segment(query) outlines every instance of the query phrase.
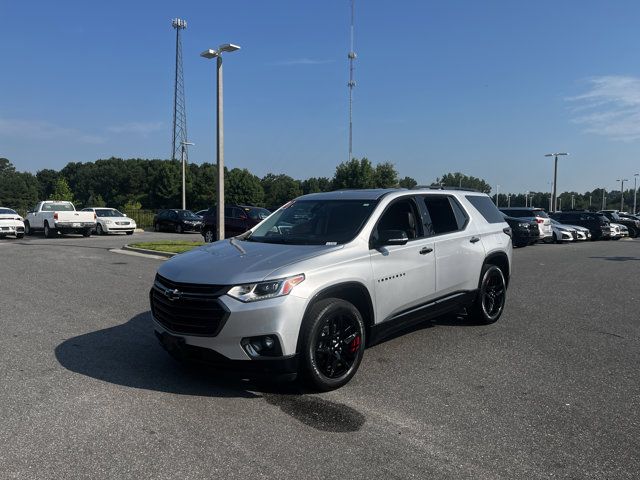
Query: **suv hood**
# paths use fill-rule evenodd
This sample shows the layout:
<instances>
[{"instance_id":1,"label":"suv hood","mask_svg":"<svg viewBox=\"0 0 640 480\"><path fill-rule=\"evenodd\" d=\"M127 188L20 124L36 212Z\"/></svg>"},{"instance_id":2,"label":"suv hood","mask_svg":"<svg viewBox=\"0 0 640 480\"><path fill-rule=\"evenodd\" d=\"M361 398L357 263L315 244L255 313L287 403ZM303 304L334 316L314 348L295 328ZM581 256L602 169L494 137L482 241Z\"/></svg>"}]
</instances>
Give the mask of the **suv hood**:
<instances>
[{"instance_id":1,"label":"suv hood","mask_svg":"<svg viewBox=\"0 0 640 480\"><path fill-rule=\"evenodd\" d=\"M220 285L231 285L256 282L267 278L271 272L295 263L338 250L344 246L271 244L255 242L239 241L222 240L175 256L160 266L157 273L175 282Z\"/></svg>"}]
</instances>

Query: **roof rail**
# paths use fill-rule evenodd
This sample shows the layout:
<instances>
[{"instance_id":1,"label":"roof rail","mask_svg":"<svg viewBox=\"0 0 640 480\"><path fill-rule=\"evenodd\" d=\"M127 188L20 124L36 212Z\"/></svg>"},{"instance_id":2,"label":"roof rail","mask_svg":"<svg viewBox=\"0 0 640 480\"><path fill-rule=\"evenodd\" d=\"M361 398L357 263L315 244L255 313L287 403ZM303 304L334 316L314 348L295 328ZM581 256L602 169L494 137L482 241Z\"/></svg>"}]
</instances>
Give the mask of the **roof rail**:
<instances>
[{"instance_id":1,"label":"roof rail","mask_svg":"<svg viewBox=\"0 0 640 480\"><path fill-rule=\"evenodd\" d=\"M471 188L450 186L439 185L417 185L410 190L422 189L443 190L450 190L465 191L481 193L479 190Z\"/></svg>"}]
</instances>

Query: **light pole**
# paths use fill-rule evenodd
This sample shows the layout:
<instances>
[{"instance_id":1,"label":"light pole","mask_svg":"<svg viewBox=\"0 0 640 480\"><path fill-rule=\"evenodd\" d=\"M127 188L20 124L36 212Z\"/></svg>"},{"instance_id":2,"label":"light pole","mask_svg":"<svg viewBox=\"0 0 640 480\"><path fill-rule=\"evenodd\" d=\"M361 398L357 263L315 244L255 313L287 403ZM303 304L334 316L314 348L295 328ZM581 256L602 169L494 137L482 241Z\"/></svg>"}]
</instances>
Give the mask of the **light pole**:
<instances>
[{"instance_id":1,"label":"light pole","mask_svg":"<svg viewBox=\"0 0 640 480\"><path fill-rule=\"evenodd\" d=\"M574 210L574 194L572 194L571 197L571 209Z\"/></svg>"},{"instance_id":2,"label":"light pole","mask_svg":"<svg viewBox=\"0 0 640 480\"><path fill-rule=\"evenodd\" d=\"M525 194L525 207L528 207L528 199L529 191L526 191Z\"/></svg>"},{"instance_id":3,"label":"light pole","mask_svg":"<svg viewBox=\"0 0 640 480\"><path fill-rule=\"evenodd\" d=\"M606 191L603 187L602 205L602 210L605 210L606 208Z\"/></svg>"},{"instance_id":4,"label":"light pole","mask_svg":"<svg viewBox=\"0 0 640 480\"><path fill-rule=\"evenodd\" d=\"M507 198L508 208L510 208L510 200L511 194L507 194Z\"/></svg>"},{"instance_id":5,"label":"light pole","mask_svg":"<svg viewBox=\"0 0 640 480\"><path fill-rule=\"evenodd\" d=\"M553 153L545 154L545 157L553 157L555 158L554 165L554 175L553 184L552 203L555 207L556 202L557 184L557 172L558 156L565 156L569 155L568 153L564 152L560 152L558 153Z\"/></svg>"},{"instance_id":6,"label":"light pole","mask_svg":"<svg viewBox=\"0 0 640 480\"><path fill-rule=\"evenodd\" d=\"M592 205L592 195L590 195L589 198L589 207L593 206Z\"/></svg>"},{"instance_id":7,"label":"light pole","mask_svg":"<svg viewBox=\"0 0 640 480\"><path fill-rule=\"evenodd\" d=\"M232 52L240 49L240 46L232 44L222 44L216 49L208 49L201 53L201 56L207 59L217 58L217 109L216 113L217 127L217 132L216 136L217 142L217 175L218 179L217 190L217 240L223 240L225 237L224 226L225 228L224 209L224 146L223 123L223 85L222 52Z\"/></svg>"},{"instance_id":8,"label":"light pole","mask_svg":"<svg viewBox=\"0 0 640 480\"><path fill-rule=\"evenodd\" d=\"M640 176L639 172L638 174L637 172L635 175L634 173L634 205L632 214L635 215L636 215L637 210L636 210L637 190L637 177Z\"/></svg>"},{"instance_id":9,"label":"light pole","mask_svg":"<svg viewBox=\"0 0 640 480\"><path fill-rule=\"evenodd\" d=\"M621 183L621 199L620 210L621 212L624 211L624 207L623 209L624 203L624 182L629 180L627 179L617 179L616 181L622 182Z\"/></svg>"},{"instance_id":10,"label":"light pole","mask_svg":"<svg viewBox=\"0 0 640 480\"><path fill-rule=\"evenodd\" d=\"M181 141L181 152L182 174L182 209L186 211L186 179L185 181L186 173L186 154L185 156L186 147L190 145L193 147L194 143L183 141Z\"/></svg>"},{"instance_id":11,"label":"light pole","mask_svg":"<svg viewBox=\"0 0 640 480\"><path fill-rule=\"evenodd\" d=\"M499 207L499 190L500 186L498 183L496 186L496 207Z\"/></svg>"}]
</instances>

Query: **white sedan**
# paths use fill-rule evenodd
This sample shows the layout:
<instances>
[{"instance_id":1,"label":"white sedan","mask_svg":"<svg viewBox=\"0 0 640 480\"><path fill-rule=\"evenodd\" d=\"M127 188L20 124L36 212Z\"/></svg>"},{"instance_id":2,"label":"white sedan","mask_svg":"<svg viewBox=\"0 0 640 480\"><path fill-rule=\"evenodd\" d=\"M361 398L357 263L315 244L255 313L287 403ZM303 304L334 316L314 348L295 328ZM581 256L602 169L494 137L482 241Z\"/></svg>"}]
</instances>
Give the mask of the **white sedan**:
<instances>
[{"instance_id":1,"label":"white sedan","mask_svg":"<svg viewBox=\"0 0 640 480\"><path fill-rule=\"evenodd\" d=\"M111 233L124 232L128 235L132 235L136 227L135 221L116 209L103 207L97 207L93 208L86 208L82 210L95 212L96 216L96 234L101 235Z\"/></svg>"},{"instance_id":2,"label":"white sedan","mask_svg":"<svg viewBox=\"0 0 640 480\"><path fill-rule=\"evenodd\" d=\"M24 225L23 218L14 210L7 208L0 207L0 237L4 237L10 235L20 239L24 237Z\"/></svg>"}]
</instances>

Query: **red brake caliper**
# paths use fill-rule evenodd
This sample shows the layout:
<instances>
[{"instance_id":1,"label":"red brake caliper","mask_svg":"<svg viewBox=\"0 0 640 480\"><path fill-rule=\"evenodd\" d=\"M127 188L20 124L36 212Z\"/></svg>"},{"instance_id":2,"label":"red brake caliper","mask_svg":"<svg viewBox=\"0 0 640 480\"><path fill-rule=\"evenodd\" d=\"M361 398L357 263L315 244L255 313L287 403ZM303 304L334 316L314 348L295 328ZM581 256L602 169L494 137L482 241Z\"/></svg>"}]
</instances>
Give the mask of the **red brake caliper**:
<instances>
[{"instance_id":1,"label":"red brake caliper","mask_svg":"<svg viewBox=\"0 0 640 480\"><path fill-rule=\"evenodd\" d=\"M361 338L358 334L350 343L349 345L349 349L350 353L356 353L359 349L361 345Z\"/></svg>"}]
</instances>

